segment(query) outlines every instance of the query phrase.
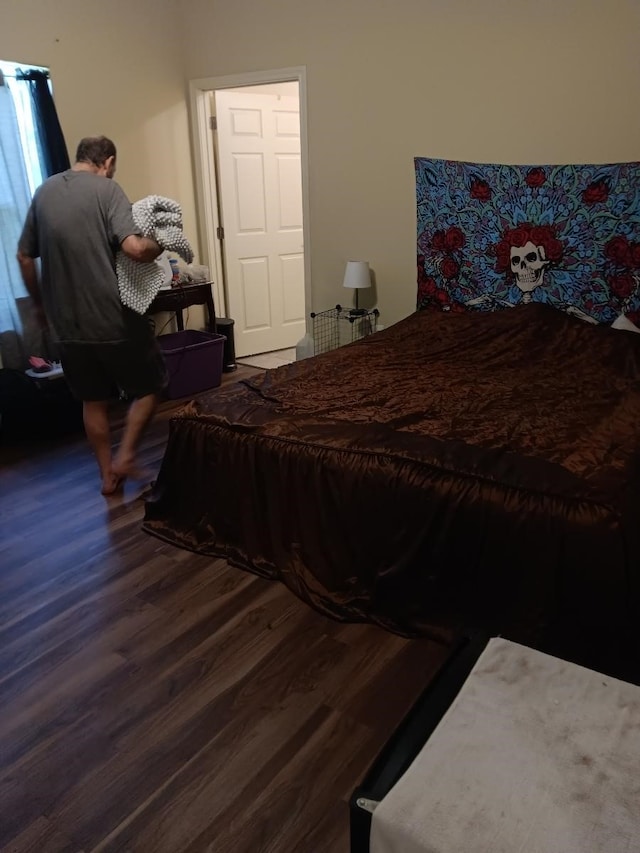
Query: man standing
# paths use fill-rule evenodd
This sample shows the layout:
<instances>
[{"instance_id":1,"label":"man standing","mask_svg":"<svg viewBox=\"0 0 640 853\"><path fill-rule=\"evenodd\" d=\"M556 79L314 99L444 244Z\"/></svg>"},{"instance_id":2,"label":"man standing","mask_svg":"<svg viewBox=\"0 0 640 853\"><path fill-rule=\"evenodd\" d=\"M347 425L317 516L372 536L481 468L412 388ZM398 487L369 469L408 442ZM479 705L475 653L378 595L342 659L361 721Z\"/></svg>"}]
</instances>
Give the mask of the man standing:
<instances>
[{"instance_id":1,"label":"man standing","mask_svg":"<svg viewBox=\"0 0 640 853\"><path fill-rule=\"evenodd\" d=\"M112 495L121 488L127 476L136 476L136 451L144 431L156 409L159 393L167 381L163 359L148 320L121 304L115 268L115 254L120 250L138 262L152 262L163 250L154 240L141 235L132 217L130 201L113 178L116 166L116 147L106 136L81 139L73 168L48 178L34 195L19 242L18 260L26 287L43 322L47 322L58 345L63 370L73 394L83 402L83 417L87 438L95 453L102 478L102 495ZM116 387L132 399L120 447L113 457L107 407ZM40 282L35 260L41 258Z\"/></svg>"}]
</instances>

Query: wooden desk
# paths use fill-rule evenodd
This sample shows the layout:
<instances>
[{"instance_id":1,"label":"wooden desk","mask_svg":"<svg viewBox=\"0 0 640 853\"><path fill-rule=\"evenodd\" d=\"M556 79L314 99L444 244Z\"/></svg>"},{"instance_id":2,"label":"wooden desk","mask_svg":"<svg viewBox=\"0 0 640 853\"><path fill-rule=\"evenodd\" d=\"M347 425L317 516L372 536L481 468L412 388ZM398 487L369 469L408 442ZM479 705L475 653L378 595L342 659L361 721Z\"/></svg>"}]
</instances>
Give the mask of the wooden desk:
<instances>
[{"instance_id":1,"label":"wooden desk","mask_svg":"<svg viewBox=\"0 0 640 853\"><path fill-rule=\"evenodd\" d=\"M166 311L175 313L178 331L184 330L183 310L191 305L206 304L208 311L208 330L213 333L215 329L215 309L212 291L212 282L195 282L183 284L167 289L161 290L153 301L149 309L150 314Z\"/></svg>"}]
</instances>

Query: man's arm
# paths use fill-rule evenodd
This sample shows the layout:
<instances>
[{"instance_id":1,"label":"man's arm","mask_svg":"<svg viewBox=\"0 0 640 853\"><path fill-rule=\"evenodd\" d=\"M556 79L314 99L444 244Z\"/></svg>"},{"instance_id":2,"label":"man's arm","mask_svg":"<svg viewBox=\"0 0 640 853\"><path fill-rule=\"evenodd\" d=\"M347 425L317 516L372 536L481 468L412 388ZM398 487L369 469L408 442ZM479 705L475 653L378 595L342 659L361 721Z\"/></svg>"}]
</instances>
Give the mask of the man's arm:
<instances>
[{"instance_id":1,"label":"man's arm","mask_svg":"<svg viewBox=\"0 0 640 853\"><path fill-rule=\"evenodd\" d=\"M28 293L36 304L42 304L42 300L40 290L35 259L29 256L20 250L18 250L17 258L20 268L22 278Z\"/></svg>"},{"instance_id":2,"label":"man's arm","mask_svg":"<svg viewBox=\"0 0 640 853\"><path fill-rule=\"evenodd\" d=\"M35 259L18 249L17 258L24 284L27 291L33 302L38 320L41 325L46 325L46 320L42 300Z\"/></svg>"},{"instance_id":3,"label":"man's arm","mask_svg":"<svg viewBox=\"0 0 640 853\"><path fill-rule=\"evenodd\" d=\"M18 243L17 252L17 258L25 288L35 304L41 307L42 301L35 258L40 257L35 219L34 205L33 201L29 208Z\"/></svg>"},{"instance_id":4,"label":"man's arm","mask_svg":"<svg viewBox=\"0 0 640 853\"><path fill-rule=\"evenodd\" d=\"M118 245L125 255L135 261L143 263L150 263L164 251L154 239L141 235L132 215L132 207L121 187L114 181L107 181L105 185L109 194L108 213L108 229L109 239L112 245Z\"/></svg>"},{"instance_id":5,"label":"man's arm","mask_svg":"<svg viewBox=\"0 0 640 853\"><path fill-rule=\"evenodd\" d=\"M135 261L145 263L151 262L161 254L163 249L154 239L134 234L131 234L124 239L121 244L121 249L127 256Z\"/></svg>"}]
</instances>

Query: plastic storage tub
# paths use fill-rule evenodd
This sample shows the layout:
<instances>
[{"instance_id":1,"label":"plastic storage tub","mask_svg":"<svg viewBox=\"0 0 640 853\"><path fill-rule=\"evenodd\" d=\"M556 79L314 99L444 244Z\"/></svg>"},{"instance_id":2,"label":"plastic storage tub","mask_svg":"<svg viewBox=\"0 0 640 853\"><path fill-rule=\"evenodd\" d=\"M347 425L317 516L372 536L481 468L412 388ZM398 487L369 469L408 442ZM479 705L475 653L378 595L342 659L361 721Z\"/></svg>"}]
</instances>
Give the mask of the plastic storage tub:
<instances>
[{"instance_id":1,"label":"plastic storage tub","mask_svg":"<svg viewBox=\"0 0 640 853\"><path fill-rule=\"evenodd\" d=\"M221 382L225 336L218 334L194 330L184 330L174 333L160 335L157 339L164 358L169 376L167 395L169 399L181 398L219 386Z\"/></svg>"}]
</instances>

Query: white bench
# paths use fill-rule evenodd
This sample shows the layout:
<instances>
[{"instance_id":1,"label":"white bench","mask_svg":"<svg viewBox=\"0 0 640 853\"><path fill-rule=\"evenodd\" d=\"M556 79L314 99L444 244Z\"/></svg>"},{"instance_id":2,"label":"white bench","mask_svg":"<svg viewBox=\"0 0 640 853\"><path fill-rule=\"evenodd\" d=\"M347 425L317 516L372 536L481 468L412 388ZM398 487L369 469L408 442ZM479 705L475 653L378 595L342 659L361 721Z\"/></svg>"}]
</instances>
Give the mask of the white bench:
<instances>
[{"instance_id":1,"label":"white bench","mask_svg":"<svg viewBox=\"0 0 640 853\"><path fill-rule=\"evenodd\" d=\"M363 803L371 812L370 853L640 853L640 688L497 637L490 640L442 719L401 778L378 803Z\"/></svg>"}]
</instances>

